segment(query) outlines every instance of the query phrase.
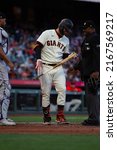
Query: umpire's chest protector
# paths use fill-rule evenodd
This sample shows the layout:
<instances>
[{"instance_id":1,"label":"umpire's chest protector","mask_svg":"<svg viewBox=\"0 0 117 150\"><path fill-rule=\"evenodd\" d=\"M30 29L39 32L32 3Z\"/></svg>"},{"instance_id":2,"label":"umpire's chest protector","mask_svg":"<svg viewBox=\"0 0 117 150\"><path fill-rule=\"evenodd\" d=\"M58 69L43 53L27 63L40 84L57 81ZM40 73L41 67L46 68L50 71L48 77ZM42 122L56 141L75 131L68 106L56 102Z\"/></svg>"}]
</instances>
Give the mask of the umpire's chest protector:
<instances>
[{"instance_id":1,"label":"umpire's chest protector","mask_svg":"<svg viewBox=\"0 0 117 150\"><path fill-rule=\"evenodd\" d=\"M88 76L92 73L90 72L93 72L94 68L93 66L95 65L93 65L95 60L94 59L94 47L92 41L90 37L89 37L87 38L86 38L82 44L81 50L82 54L82 67L84 76Z\"/></svg>"},{"instance_id":2,"label":"umpire's chest protector","mask_svg":"<svg viewBox=\"0 0 117 150\"><path fill-rule=\"evenodd\" d=\"M86 59L87 57L87 59L90 58L91 54L92 56L92 49L90 39L85 39L83 43L82 44L81 50L82 52L82 57Z\"/></svg>"}]
</instances>

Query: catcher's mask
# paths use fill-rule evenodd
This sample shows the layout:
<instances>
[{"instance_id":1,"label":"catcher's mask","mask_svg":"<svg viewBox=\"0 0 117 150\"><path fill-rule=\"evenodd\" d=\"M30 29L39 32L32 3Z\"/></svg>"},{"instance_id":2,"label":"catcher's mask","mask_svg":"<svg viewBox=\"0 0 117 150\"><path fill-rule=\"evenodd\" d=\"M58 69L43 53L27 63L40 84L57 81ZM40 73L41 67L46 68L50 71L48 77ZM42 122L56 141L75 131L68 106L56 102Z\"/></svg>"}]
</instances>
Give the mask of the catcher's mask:
<instances>
[{"instance_id":1,"label":"catcher's mask","mask_svg":"<svg viewBox=\"0 0 117 150\"><path fill-rule=\"evenodd\" d=\"M61 21L58 26L59 30L62 35L64 35L68 36L72 33L73 23L70 19L65 19L61 20Z\"/></svg>"}]
</instances>

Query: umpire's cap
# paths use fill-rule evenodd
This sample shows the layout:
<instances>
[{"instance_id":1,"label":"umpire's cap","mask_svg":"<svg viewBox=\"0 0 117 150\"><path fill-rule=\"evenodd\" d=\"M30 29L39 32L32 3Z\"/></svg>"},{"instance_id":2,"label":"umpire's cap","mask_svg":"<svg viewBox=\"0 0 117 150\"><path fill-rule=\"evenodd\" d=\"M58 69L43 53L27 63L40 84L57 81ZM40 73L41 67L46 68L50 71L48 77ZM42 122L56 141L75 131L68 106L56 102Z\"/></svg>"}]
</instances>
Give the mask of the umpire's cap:
<instances>
[{"instance_id":1,"label":"umpire's cap","mask_svg":"<svg viewBox=\"0 0 117 150\"><path fill-rule=\"evenodd\" d=\"M5 19L6 17L4 13L0 12L0 19Z\"/></svg>"},{"instance_id":2,"label":"umpire's cap","mask_svg":"<svg viewBox=\"0 0 117 150\"><path fill-rule=\"evenodd\" d=\"M95 28L95 25L93 21L92 20L88 20L83 23L83 28L82 26L83 30L89 27L91 28Z\"/></svg>"},{"instance_id":3,"label":"umpire's cap","mask_svg":"<svg viewBox=\"0 0 117 150\"><path fill-rule=\"evenodd\" d=\"M62 19L58 26L62 34L64 34L64 30L65 28L70 35L72 33L73 23L70 19L66 18L65 18L63 19Z\"/></svg>"}]
</instances>

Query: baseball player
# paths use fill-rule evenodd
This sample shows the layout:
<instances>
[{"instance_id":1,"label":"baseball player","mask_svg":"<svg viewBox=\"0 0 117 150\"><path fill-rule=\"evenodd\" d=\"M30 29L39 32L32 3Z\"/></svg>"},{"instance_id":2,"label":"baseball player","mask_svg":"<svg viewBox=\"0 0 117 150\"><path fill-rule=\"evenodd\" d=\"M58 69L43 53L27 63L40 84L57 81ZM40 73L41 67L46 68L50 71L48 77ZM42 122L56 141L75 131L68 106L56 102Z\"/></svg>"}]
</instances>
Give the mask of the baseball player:
<instances>
[{"instance_id":1,"label":"baseball player","mask_svg":"<svg viewBox=\"0 0 117 150\"><path fill-rule=\"evenodd\" d=\"M56 29L52 29L44 31L38 38L36 42L36 44L34 50L36 53L37 60L36 64L36 68L38 71L38 73L42 71L43 72L47 72L45 71L49 70L58 63L60 62L69 55L69 38L68 38L72 32L73 24L73 22L69 19L66 18L62 20L61 21ZM66 80L64 70L62 66L58 66L60 67L55 68L46 74L43 75L40 79L42 94L42 104L44 124L49 124L51 123L50 108L50 95L52 84L56 85L55 86L55 88L58 94L57 99L57 112L56 119L57 123L65 123L67 122L64 115L64 108L66 97Z\"/></svg>"},{"instance_id":2,"label":"baseball player","mask_svg":"<svg viewBox=\"0 0 117 150\"><path fill-rule=\"evenodd\" d=\"M0 124L7 125L16 125L16 123L12 120L7 118L7 114L9 106L10 100L9 101L11 86L9 82L8 72L8 68L9 69L13 70L14 66L12 62L8 59L6 55L7 55L8 49L8 34L3 28L6 24L6 18L4 14L0 12Z\"/></svg>"}]
</instances>

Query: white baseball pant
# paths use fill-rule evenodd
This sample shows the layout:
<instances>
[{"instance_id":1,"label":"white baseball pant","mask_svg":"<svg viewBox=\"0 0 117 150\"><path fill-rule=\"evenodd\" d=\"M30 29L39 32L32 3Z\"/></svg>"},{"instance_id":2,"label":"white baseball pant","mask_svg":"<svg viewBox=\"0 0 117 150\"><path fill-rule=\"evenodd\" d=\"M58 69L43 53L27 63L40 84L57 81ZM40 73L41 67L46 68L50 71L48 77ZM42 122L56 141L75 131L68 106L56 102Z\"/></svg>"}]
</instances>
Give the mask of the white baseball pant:
<instances>
[{"instance_id":1,"label":"white baseball pant","mask_svg":"<svg viewBox=\"0 0 117 150\"><path fill-rule=\"evenodd\" d=\"M58 66L60 67L55 68L49 72L40 77L41 88L42 94L42 107L48 107L46 106L50 105L50 97L52 85L56 86L55 87L55 89L58 95L57 98L57 105L63 105L63 106L65 105L66 95L66 79L63 67L62 66ZM52 67L53 66L45 65L43 63L43 72L47 72L46 71L51 69Z\"/></svg>"}]
</instances>

